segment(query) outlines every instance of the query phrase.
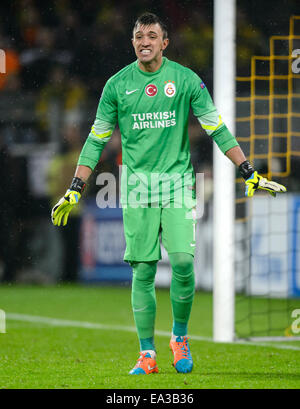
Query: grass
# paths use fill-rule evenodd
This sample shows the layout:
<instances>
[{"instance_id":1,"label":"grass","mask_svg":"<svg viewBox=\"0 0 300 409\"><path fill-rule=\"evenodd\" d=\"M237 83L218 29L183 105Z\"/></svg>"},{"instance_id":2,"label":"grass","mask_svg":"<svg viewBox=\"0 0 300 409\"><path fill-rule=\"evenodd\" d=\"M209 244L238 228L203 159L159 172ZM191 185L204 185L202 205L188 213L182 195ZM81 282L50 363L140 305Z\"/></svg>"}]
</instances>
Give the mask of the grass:
<instances>
[{"instance_id":1,"label":"grass","mask_svg":"<svg viewBox=\"0 0 300 409\"><path fill-rule=\"evenodd\" d=\"M194 340L190 342L195 367L191 374L177 374L172 366L172 356L168 346L169 338L165 336L156 336L157 358L160 374L145 376L129 376L128 372L134 365L137 359L138 345L136 333L123 330L112 330L59 326L8 319L6 334L0 334L0 388L9 389L22 388L45 389L54 388L73 389L77 388L118 389L170 389L235 388L239 389L266 388L300 388L300 341L286 342L266 345L254 344L228 344ZM120 326L134 327L130 304L130 291L128 287L83 287L77 286L43 287L2 286L0 290L0 307L8 314L15 313ZM211 338L212 332L212 299L209 293L196 293L190 324L190 334ZM168 290L157 290L158 306L156 328L162 331L171 331L171 311Z\"/></svg>"}]
</instances>

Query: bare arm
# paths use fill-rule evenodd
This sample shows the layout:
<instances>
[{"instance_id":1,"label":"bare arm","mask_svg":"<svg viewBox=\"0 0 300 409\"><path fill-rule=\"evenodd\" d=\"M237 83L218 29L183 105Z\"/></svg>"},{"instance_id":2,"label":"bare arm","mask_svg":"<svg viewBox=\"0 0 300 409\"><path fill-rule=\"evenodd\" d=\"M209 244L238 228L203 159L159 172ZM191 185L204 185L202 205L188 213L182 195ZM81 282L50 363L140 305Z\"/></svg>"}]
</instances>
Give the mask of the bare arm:
<instances>
[{"instance_id":1,"label":"bare arm","mask_svg":"<svg viewBox=\"0 0 300 409\"><path fill-rule=\"evenodd\" d=\"M236 146L230 149L226 152L226 156L237 166L241 165L242 163L246 161L246 158L242 150L239 146Z\"/></svg>"},{"instance_id":2,"label":"bare arm","mask_svg":"<svg viewBox=\"0 0 300 409\"><path fill-rule=\"evenodd\" d=\"M87 166L83 165L78 165L76 169L74 177L75 177L79 178L85 182L87 182L88 179L92 173L92 169Z\"/></svg>"}]
</instances>

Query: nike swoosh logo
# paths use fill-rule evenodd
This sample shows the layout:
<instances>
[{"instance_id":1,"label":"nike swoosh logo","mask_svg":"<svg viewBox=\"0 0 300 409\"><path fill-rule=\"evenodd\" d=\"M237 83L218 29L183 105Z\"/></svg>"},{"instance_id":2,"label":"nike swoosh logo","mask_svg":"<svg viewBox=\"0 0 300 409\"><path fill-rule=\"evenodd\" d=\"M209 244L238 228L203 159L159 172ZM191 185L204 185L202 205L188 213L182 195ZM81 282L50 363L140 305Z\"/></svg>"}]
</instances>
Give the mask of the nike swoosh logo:
<instances>
[{"instance_id":1,"label":"nike swoosh logo","mask_svg":"<svg viewBox=\"0 0 300 409\"><path fill-rule=\"evenodd\" d=\"M148 364L148 370L150 371L156 368L158 366L156 365L152 367L151 368L150 364Z\"/></svg>"},{"instance_id":2,"label":"nike swoosh logo","mask_svg":"<svg viewBox=\"0 0 300 409\"><path fill-rule=\"evenodd\" d=\"M146 305L145 307L138 309L133 309L134 312L139 312L144 310L148 307Z\"/></svg>"},{"instance_id":3,"label":"nike swoosh logo","mask_svg":"<svg viewBox=\"0 0 300 409\"><path fill-rule=\"evenodd\" d=\"M130 91L126 90L126 95L129 95L137 91L139 89L137 89Z\"/></svg>"},{"instance_id":4,"label":"nike swoosh logo","mask_svg":"<svg viewBox=\"0 0 300 409\"><path fill-rule=\"evenodd\" d=\"M179 299L184 300L182 299L186 299L190 297L195 293L193 292L187 296L184 297L180 296L179 295Z\"/></svg>"}]
</instances>

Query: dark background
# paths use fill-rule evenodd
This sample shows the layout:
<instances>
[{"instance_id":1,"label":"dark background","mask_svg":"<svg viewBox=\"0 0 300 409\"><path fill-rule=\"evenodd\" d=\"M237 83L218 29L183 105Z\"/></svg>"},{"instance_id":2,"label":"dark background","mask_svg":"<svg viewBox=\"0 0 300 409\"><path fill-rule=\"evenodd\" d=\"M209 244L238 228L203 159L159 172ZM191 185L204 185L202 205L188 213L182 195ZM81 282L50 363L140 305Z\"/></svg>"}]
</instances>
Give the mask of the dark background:
<instances>
[{"instance_id":1,"label":"dark background","mask_svg":"<svg viewBox=\"0 0 300 409\"><path fill-rule=\"evenodd\" d=\"M167 57L189 67L202 77L211 93L213 88L213 1L195 0L128 1L64 0L57 1L43 0L22 0L16 1L2 0L0 6L0 48L5 50L7 58L7 74L0 74L0 277L5 281L34 279L30 273L45 249L45 233L47 238L46 247L52 246L47 257L51 259L56 257L55 249L60 248L60 240L69 242L72 235L77 234L80 217L80 208L73 218L75 224L60 236L49 236L50 212L53 205L69 185L80 150L94 120L98 102L103 87L108 78L135 59L131 42L132 28L138 15L148 10L157 14L168 24L170 44L165 53ZM237 0L237 75L244 76L250 74L250 59L252 55L267 55L269 51L269 39L271 35L288 34L289 18L292 14L300 14L299 0L267 0L259 1ZM209 180L212 176L212 141L201 129L197 121L191 117L190 132L192 159L195 170L204 172ZM121 163L121 149L118 128L106 148L90 182L86 196L93 197L97 190L95 179L99 172L108 171L118 175L118 167ZM78 275L65 272L66 267L59 267L63 271L48 276L67 281L75 281ZM79 260L74 256L69 264L74 269ZM299 174L299 160L294 162L295 176ZM46 262L48 269L58 269L57 265ZM73 255L78 247L75 242L75 248L69 250ZM242 95L243 90L237 87L237 95Z\"/></svg>"}]
</instances>

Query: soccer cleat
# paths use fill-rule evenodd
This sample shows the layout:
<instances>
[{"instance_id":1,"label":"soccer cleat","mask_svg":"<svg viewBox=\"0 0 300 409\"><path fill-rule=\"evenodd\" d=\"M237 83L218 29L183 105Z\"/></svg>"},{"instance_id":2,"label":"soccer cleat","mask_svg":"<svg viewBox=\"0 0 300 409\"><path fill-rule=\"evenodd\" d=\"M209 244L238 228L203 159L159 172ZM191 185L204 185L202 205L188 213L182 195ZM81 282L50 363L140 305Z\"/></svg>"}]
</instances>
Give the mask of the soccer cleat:
<instances>
[{"instance_id":1,"label":"soccer cleat","mask_svg":"<svg viewBox=\"0 0 300 409\"><path fill-rule=\"evenodd\" d=\"M129 374L134 375L138 375L142 374L143 375L145 374L158 373L158 370L157 365L155 359L151 358L151 357L150 353L146 352L147 353L140 353L137 363L133 369L129 372Z\"/></svg>"},{"instance_id":2,"label":"soccer cleat","mask_svg":"<svg viewBox=\"0 0 300 409\"><path fill-rule=\"evenodd\" d=\"M174 356L174 360L173 365L177 371L177 372L182 373L188 373L192 371L193 366L193 362L190 350L188 343L188 337L177 336L175 341L170 340L170 348L172 351Z\"/></svg>"}]
</instances>

